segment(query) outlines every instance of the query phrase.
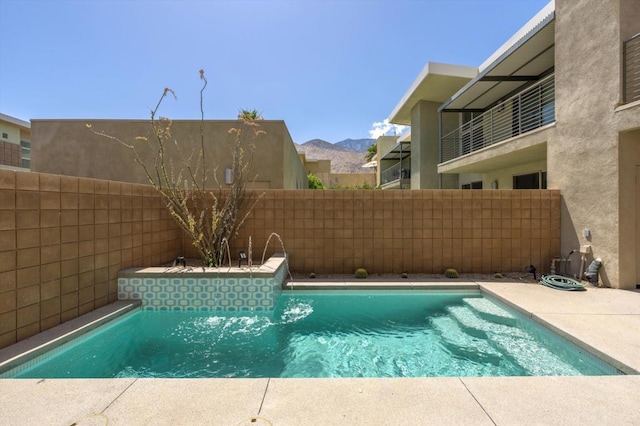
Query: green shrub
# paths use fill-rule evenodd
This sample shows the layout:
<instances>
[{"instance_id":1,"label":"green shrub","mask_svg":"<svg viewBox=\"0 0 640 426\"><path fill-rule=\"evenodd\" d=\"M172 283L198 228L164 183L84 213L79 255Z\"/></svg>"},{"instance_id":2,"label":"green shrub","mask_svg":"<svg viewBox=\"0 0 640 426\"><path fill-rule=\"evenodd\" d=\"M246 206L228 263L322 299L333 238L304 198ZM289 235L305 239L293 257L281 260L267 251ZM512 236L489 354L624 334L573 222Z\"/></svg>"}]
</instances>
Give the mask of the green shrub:
<instances>
[{"instance_id":1,"label":"green shrub","mask_svg":"<svg viewBox=\"0 0 640 426\"><path fill-rule=\"evenodd\" d=\"M408 273L404 272L403 272L401 276L403 279L409 278L408 277Z\"/></svg>"},{"instance_id":2,"label":"green shrub","mask_svg":"<svg viewBox=\"0 0 640 426\"><path fill-rule=\"evenodd\" d=\"M308 188L311 189L326 189L326 188L324 184L317 176L312 173L308 173Z\"/></svg>"},{"instance_id":3,"label":"green shrub","mask_svg":"<svg viewBox=\"0 0 640 426\"><path fill-rule=\"evenodd\" d=\"M316 278L316 274L313 272L312 271L309 275L309 278L313 279Z\"/></svg>"},{"instance_id":4,"label":"green shrub","mask_svg":"<svg viewBox=\"0 0 640 426\"><path fill-rule=\"evenodd\" d=\"M459 278L459 275L456 269L450 268L445 270L445 275L446 277L451 279L455 278Z\"/></svg>"},{"instance_id":5,"label":"green shrub","mask_svg":"<svg viewBox=\"0 0 640 426\"><path fill-rule=\"evenodd\" d=\"M502 279L503 277L504 276L500 273L495 273L494 276L495 279Z\"/></svg>"},{"instance_id":6,"label":"green shrub","mask_svg":"<svg viewBox=\"0 0 640 426\"><path fill-rule=\"evenodd\" d=\"M362 279L364 279L368 277L368 273L367 273L366 269L362 268L358 268L355 272L355 278Z\"/></svg>"}]
</instances>

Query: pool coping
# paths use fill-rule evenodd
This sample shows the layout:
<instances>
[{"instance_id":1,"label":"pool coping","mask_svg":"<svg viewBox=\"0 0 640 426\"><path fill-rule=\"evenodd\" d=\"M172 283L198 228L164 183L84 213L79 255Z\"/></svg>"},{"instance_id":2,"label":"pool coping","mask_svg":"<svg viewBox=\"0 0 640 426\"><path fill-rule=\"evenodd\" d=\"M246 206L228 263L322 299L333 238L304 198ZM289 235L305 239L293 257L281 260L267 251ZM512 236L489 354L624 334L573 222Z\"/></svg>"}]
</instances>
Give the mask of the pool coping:
<instances>
[{"instance_id":1,"label":"pool coping","mask_svg":"<svg viewBox=\"0 0 640 426\"><path fill-rule=\"evenodd\" d=\"M301 281L295 282L286 282L283 286L283 291L316 290L329 290L333 289L348 290L385 290L408 289L449 290L457 290L464 291L481 289L479 284L466 281L451 282L433 281L408 281L396 282L384 281L362 282L347 280L329 280L320 282Z\"/></svg>"},{"instance_id":2,"label":"pool coping","mask_svg":"<svg viewBox=\"0 0 640 426\"><path fill-rule=\"evenodd\" d=\"M327 424L524 424L610 424L631 425L640 424L640 375L613 376L535 377L477 377L377 379L373 378L295 379L0 379L1 423L8 425L35 424L94 424L98 421L114 424L264 424L302 424L323 426ZM467 280L467 284L484 288L523 310L561 330L565 329L611 355L629 361L632 366L640 370L640 360L636 360L640 341L636 331L640 322L640 291L597 289L571 294L521 282L484 282ZM615 335L610 334L611 324L616 326Z\"/></svg>"},{"instance_id":3,"label":"pool coping","mask_svg":"<svg viewBox=\"0 0 640 426\"><path fill-rule=\"evenodd\" d=\"M480 286L481 292L494 298L504 304L529 318L535 322L576 346L586 351L595 357L598 358L618 370L619 374L630 375L639 375L639 371L591 345L552 323L525 309L484 286Z\"/></svg>"},{"instance_id":4,"label":"pool coping","mask_svg":"<svg viewBox=\"0 0 640 426\"><path fill-rule=\"evenodd\" d=\"M8 347L0 349L0 374L10 370L64 344L116 318L126 314L141 306L141 300L120 300L94 310L57 326L37 334Z\"/></svg>"},{"instance_id":5,"label":"pool coping","mask_svg":"<svg viewBox=\"0 0 640 426\"><path fill-rule=\"evenodd\" d=\"M283 264L288 267L288 261L285 255L281 253L275 253L263 263L255 267L243 266L245 267L225 266L216 267L190 266L137 267L120 270L118 274L118 278L156 278L161 275L174 276L186 276L190 278L218 277L221 278L257 278L274 277Z\"/></svg>"}]
</instances>

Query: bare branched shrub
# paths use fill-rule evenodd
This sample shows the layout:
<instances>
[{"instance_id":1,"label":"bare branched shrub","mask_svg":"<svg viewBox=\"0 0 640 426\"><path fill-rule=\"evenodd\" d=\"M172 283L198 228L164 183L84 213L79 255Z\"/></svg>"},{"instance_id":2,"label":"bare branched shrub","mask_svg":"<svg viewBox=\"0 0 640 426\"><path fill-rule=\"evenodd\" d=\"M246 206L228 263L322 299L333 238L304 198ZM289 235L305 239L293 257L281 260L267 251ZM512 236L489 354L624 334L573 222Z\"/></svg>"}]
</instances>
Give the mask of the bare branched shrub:
<instances>
[{"instance_id":1,"label":"bare branched shrub","mask_svg":"<svg viewBox=\"0 0 640 426\"><path fill-rule=\"evenodd\" d=\"M183 150L186 145L181 143L172 136L172 122L169 118L156 116L163 101L169 94L175 97L175 93L169 88L165 88L156 106L151 112L150 124L152 137L137 136L133 143L127 143L120 138L94 129L90 123L86 125L94 134L108 138L119 143L132 151L136 162L141 166L149 182L161 195L172 217L190 238L206 266L216 266L221 262L224 245L235 236L261 196L257 197L241 217L240 212L246 201L246 184L254 179L249 178L253 149L253 140L264 133L255 119L249 116L239 116L240 127L228 129L233 138L230 148L232 158L230 189L224 190L217 177L217 166L210 170L209 164L216 160L207 157L204 129L203 93L208 83L203 71L200 69L200 77L203 83L200 93L200 108L201 112L199 145L186 155ZM152 164L139 153L145 148L152 152ZM177 158L168 154L169 145L174 145L172 152L177 152ZM212 189L209 180L213 176L215 189Z\"/></svg>"}]
</instances>

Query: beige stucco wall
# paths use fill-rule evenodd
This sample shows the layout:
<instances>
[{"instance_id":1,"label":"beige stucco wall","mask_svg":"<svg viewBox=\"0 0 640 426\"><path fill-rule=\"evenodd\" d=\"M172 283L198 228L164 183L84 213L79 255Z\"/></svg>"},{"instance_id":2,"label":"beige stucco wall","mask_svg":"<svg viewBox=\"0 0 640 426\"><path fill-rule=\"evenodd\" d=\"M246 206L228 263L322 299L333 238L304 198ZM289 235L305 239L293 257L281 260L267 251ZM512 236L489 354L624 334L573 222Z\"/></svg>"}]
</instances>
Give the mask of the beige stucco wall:
<instances>
[{"instance_id":1,"label":"beige stucco wall","mask_svg":"<svg viewBox=\"0 0 640 426\"><path fill-rule=\"evenodd\" d=\"M0 141L5 143L20 144L20 139L21 133L20 128L16 126L11 123L3 122L5 121L0 121ZM6 133L8 137L6 138L1 137L2 133Z\"/></svg>"},{"instance_id":2,"label":"beige stucco wall","mask_svg":"<svg viewBox=\"0 0 640 426\"><path fill-rule=\"evenodd\" d=\"M282 189L308 189L308 184L307 171L293 142L286 125L282 122L281 130L282 134L281 138L283 146L283 172L284 172Z\"/></svg>"},{"instance_id":3,"label":"beige stucco wall","mask_svg":"<svg viewBox=\"0 0 640 426\"><path fill-rule=\"evenodd\" d=\"M329 179L329 183L328 187L331 188L337 187L344 188L348 188L361 187L365 185L372 186L376 186L376 175L372 172L370 173L350 173L330 174Z\"/></svg>"},{"instance_id":4,"label":"beige stucco wall","mask_svg":"<svg viewBox=\"0 0 640 426\"><path fill-rule=\"evenodd\" d=\"M94 134L86 128L86 123L91 122L94 131L103 131L128 143L135 143L142 158L151 165L152 152L143 141L135 141L136 136L144 136L153 140L148 120L32 120L32 171L147 184L147 179L139 166L135 162L131 151L117 142ZM259 129L267 133L254 137L252 128L243 128L242 139L248 148L253 142L251 178L255 178L254 187L267 188L295 188L306 184L306 174L283 120L259 121ZM224 170L231 166L231 145L234 135L227 132L232 128L242 128L242 122L237 120L207 120L202 123L207 157L207 166L211 170L217 167L217 177L220 183L224 183ZM177 120L172 123L171 130L174 139L178 141L182 154L188 156L200 147L200 120ZM181 159L177 146L170 144L167 148L167 158ZM215 180L210 177L208 184L216 188Z\"/></svg>"},{"instance_id":5,"label":"beige stucco wall","mask_svg":"<svg viewBox=\"0 0 640 426\"><path fill-rule=\"evenodd\" d=\"M483 188L490 189L492 182L497 181L498 183L498 189L513 189L513 177L520 175L545 171L547 166L546 160L538 161L501 169L493 170L483 175Z\"/></svg>"},{"instance_id":6,"label":"beige stucco wall","mask_svg":"<svg viewBox=\"0 0 640 426\"><path fill-rule=\"evenodd\" d=\"M411 189L435 189L440 188L447 189L458 188L458 174L447 174L439 175L437 166L440 162L439 143L439 122L438 109L442 103L425 101L420 101L411 109L411 132L412 144L411 167ZM443 119L443 127L448 129L457 118L454 114L444 114Z\"/></svg>"},{"instance_id":7,"label":"beige stucco wall","mask_svg":"<svg viewBox=\"0 0 640 426\"><path fill-rule=\"evenodd\" d=\"M479 173L470 173L468 174L460 174L459 177L459 184L460 186L474 182L483 180L483 174ZM485 186L483 181L483 189L490 189ZM507 189L505 188L500 188L503 189Z\"/></svg>"},{"instance_id":8,"label":"beige stucco wall","mask_svg":"<svg viewBox=\"0 0 640 426\"><path fill-rule=\"evenodd\" d=\"M623 19L625 29L621 27L621 14L639 15L637 2L624 0L556 0L556 44L555 48L556 96L556 135L548 145L548 188L562 188L562 252L566 253L582 244L592 245L593 255L604 260L601 276L606 284L623 288L635 288L636 278L629 269L639 261L634 251L620 249L629 245L628 238L635 238L628 225L635 216L635 209L622 200L629 192L620 181L631 177L631 166L620 161L621 155L626 152L625 159L637 150L640 143L637 131L620 139L619 130L640 127L640 108L615 112L621 101L622 32L629 34L631 26L640 27L640 19ZM592 237L588 239L583 236L583 229L590 229Z\"/></svg>"},{"instance_id":9,"label":"beige stucco wall","mask_svg":"<svg viewBox=\"0 0 640 426\"><path fill-rule=\"evenodd\" d=\"M308 173L312 173L322 181L326 188L342 187L343 188L361 186L365 184L375 186L376 184L376 175L373 168L364 170L369 170L369 173L331 173L331 160L324 159L322 160L308 160L303 163Z\"/></svg>"},{"instance_id":10,"label":"beige stucco wall","mask_svg":"<svg viewBox=\"0 0 640 426\"><path fill-rule=\"evenodd\" d=\"M619 244L620 256L620 281L633 284L640 283L640 165L640 129L630 132L620 134L619 166L620 206L619 216L620 236Z\"/></svg>"},{"instance_id":11,"label":"beige stucco wall","mask_svg":"<svg viewBox=\"0 0 640 426\"><path fill-rule=\"evenodd\" d=\"M313 174L320 179L325 186L328 187L330 182L331 168L331 160L325 159L320 160L308 160L304 162L304 166L307 172Z\"/></svg>"}]
</instances>

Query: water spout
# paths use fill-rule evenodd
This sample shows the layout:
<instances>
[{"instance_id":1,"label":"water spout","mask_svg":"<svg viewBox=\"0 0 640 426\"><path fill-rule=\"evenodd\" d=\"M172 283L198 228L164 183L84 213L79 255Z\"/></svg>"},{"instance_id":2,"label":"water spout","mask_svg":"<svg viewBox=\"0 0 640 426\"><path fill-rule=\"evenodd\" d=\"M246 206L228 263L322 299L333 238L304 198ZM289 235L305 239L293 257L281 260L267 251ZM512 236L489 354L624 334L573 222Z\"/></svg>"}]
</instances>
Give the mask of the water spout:
<instances>
[{"instance_id":1,"label":"water spout","mask_svg":"<svg viewBox=\"0 0 640 426\"><path fill-rule=\"evenodd\" d=\"M273 236L277 238L280 243L284 257L288 275L290 280L293 281L293 278L289 268L288 259L288 257L285 249L284 244L281 238L277 233L273 232L269 235L269 236L266 242L263 252L261 261L261 265L264 264L264 261L267 249L270 241Z\"/></svg>"}]
</instances>

